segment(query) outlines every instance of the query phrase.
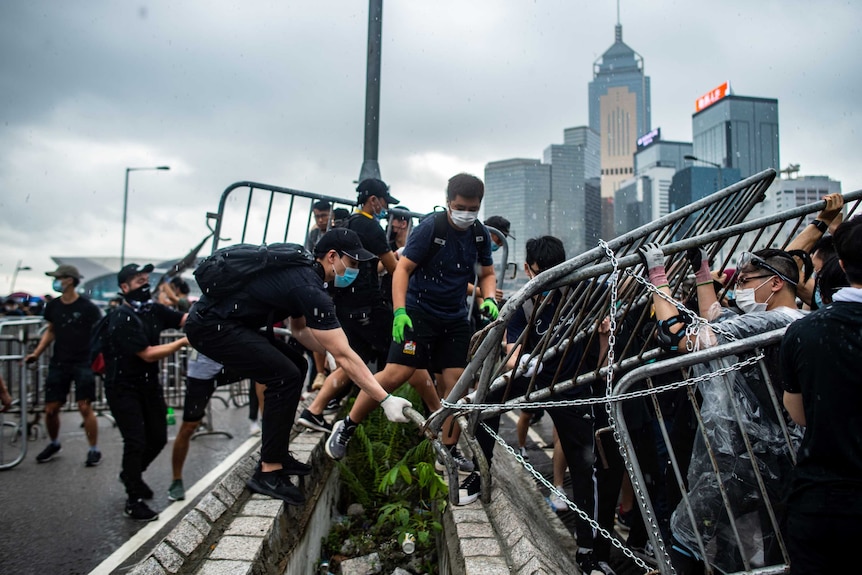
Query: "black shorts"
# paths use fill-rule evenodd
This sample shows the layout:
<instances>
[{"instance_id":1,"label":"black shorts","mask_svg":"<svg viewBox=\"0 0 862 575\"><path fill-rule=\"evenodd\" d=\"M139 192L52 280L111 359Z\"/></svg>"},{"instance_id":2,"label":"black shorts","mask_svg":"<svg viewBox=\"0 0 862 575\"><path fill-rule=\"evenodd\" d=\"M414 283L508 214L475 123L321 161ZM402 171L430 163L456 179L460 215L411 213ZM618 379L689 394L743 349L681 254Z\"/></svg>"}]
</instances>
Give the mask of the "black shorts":
<instances>
[{"instance_id":1,"label":"black shorts","mask_svg":"<svg viewBox=\"0 0 862 575\"><path fill-rule=\"evenodd\" d=\"M382 305L352 310L336 310L337 316L350 346L366 364L376 359L378 370L383 368L391 345L392 313L387 307Z\"/></svg>"},{"instance_id":2,"label":"black shorts","mask_svg":"<svg viewBox=\"0 0 862 575\"><path fill-rule=\"evenodd\" d=\"M54 362L50 363L45 384L45 399L46 403L56 402L65 403L69 395L72 381L75 381L75 401L87 400L92 402L96 400L95 377L88 361L78 363Z\"/></svg>"},{"instance_id":3,"label":"black shorts","mask_svg":"<svg viewBox=\"0 0 862 575\"><path fill-rule=\"evenodd\" d=\"M186 422L197 422L202 420L205 414L207 405L217 387L239 381L244 378L236 374L223 370L217 376L211 379L201 379L190 377L186 377L186 388L184 398L182 421Z\"/></svg>"},{"instance_id":4,"label":"black shorts","mask_svg":"<svg viewBox=\"0 0 862 575\"><path fill-rule=\"evenodd\" d=\"M417 369L427 369L434 373L439 373L448 368L463 368L467 366L469 348L472 332L467 318L455 320L441 319L416 309L408 309L407 313L413 323L413 329L405 328L404 341L400 344L393 341L389 350L388 362L413 367Z\"/></svg>"}]
</instances>

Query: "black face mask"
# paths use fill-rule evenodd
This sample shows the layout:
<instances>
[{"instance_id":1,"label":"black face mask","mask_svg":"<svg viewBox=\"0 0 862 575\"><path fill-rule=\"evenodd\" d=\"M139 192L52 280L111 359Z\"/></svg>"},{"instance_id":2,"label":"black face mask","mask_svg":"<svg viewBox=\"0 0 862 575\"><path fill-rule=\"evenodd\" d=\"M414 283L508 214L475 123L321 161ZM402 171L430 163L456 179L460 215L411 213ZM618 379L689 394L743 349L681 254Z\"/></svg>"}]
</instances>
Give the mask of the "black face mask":
<instances>
[{"instance_id":1,"label":"black face mask","mask_svg":"<svg viewBox=\"0 0 862 575\"><path fill-rule=\"evenodd\" d=\"M146 302L151 300L151 287L149 284L145 284L138 288L128 292L123 295L124 299L129 302Z\"/></svg>"}]
</instances>

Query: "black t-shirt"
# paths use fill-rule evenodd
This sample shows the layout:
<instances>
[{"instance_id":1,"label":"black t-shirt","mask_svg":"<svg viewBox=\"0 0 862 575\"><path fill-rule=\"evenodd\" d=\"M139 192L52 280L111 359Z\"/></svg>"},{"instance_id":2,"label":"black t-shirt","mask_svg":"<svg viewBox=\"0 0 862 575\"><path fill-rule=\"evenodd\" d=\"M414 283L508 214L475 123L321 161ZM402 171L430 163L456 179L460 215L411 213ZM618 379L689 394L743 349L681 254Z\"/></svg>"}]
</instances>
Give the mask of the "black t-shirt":
<instances>
[{"instance_id":1,"label":"black t-shirt","mask_svg":"<svg viewBox=\"0 0 862 575\"><path fill-rule=\"evenodd\" d=\"M46 306L43 315L44 319L51 323L55 337L53 349L52 362L77 363L88 361L90 357L90 344L91 332L94 325L102 316L101 310L85 297L80 296L73 302L65 305L60 298L52 299Z\"/></svg>"},{"instance_id":2,"label":"black t-shirt","mask_svg":"<svg viewBox=\"0 0 862 575\"><path fill-rule=\"evenodd\" d=\"M780 364L785 390L791 393L801 393L806 421L805 433L798 451L793 487L797 492L813 486L852 486L856 489L862 489L862 418L859 413L862 401L862 303L834 302L791 324L783 337L780 352Z\"/></svg>"},{"instance_id":3,"label":"black t-shirt","mask_svg":"<svg viewBox=\"0 0 862 575\"><path fill-rule=\"evenodd\" d=\"M246 284L241 293L226 297L223 301L213 304L205 295L195 306L201 306L205 309L209 308L216 318L231 319L253 329L264 327L289 317L295 318L305 317L306 325L312 329L327 330L340 327L332 300L325 290L323 281L312 266L296 266L277 269L253 278Z\"/></svg>"},{"instance_id":4,"label":"black t-shirt","mask_svg":"<svg viewBox=\"0 0 862 575\"><path fill-rule=\"evenodd\" d=\"M161 304L153 304L149 311L137 313L125 303L111 312L104 354L106 365L106 374L107 384L141 385L159 383L159 362L146 362L136 354L150 346L160 345L160 333L167 329L179 329L184 314Z\"/></svg>"},{"instance_id":5,"label":"black t-shirt","mask_svg":"<svg viewBox=\"0 0 862 575\"><path fill-rule=\"evenodd\" d=\"M377 304L382 300L380 285L377 269L377 258L359 263L359 274L352 284L346 288L333 288L332 293L336 307L345 310L355 310ZM384 231L377 220L360 213L355 213L348 220L343 226L356 232L364 248L379 257L391 251Z\"/></svg>"}]
</instances>

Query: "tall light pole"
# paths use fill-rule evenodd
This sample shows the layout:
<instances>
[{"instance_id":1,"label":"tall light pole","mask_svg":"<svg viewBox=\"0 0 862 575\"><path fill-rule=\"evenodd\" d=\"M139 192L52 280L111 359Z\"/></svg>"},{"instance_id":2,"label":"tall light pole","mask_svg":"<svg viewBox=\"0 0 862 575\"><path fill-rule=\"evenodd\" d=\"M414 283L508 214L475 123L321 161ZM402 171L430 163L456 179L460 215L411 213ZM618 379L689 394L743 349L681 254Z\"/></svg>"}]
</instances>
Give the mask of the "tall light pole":
<instances>
[{"instance_id":1,"label":"tall light pole","mask_svg":"<svg viewBox=\"0 0 862 575\"><path fill-rule=\"evenodd\" d=\"M31 266L22 266L22 260L18 260L12 278L10 286L10 294L14 293L14 289L17 277L19 271L27 271L31 270Z\"/></svg>"},{"instance_id":2,"label":"tall light pole","mask_svg":"<svg viewBox=\"0 0 862 575\"><path fill-rule=\"evenodd\" d=\"M158 166L156 167L127 167L125 171L125 178L124 195L123 208L122 231L121 256L121 269L125 264L125 246L126 230L127 214L128 192L129 174L131 171L152 170L169 170L170 166Z\"/></svg>"},{"instance_id":3,"label":"tall light pole","mask_svg":"<svg viewBox=\"0 0 862 575\"><path fill-rule=\"evenodd\" d=\"M722 169L722 165L719 163L701 159L693 155L684 155L684 160L695 161L700 162L717 168L718 172L718 184L716 190L717 191L723 188Z\"/></svg>"}]
</instances>

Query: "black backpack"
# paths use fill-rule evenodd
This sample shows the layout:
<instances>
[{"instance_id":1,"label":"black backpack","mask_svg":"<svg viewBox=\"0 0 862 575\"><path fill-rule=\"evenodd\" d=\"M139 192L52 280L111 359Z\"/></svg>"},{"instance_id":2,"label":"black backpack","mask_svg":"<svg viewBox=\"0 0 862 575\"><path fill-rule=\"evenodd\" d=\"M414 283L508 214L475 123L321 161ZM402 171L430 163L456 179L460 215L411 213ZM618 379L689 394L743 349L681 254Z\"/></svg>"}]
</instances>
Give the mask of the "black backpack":
<instances>
[{"instance_id":1,"label":"black backpack","mask_svg":"<svg viewBox=\"0 0 862 575\"><path fill-rule=\"evenodd\" d=\"M265 271L297 266L310 265L315 261L312 254L300 245L292 243L275 243L270 245L237 244L218 249L200 263L194 271L195 278L204 295L217 300L240 291L249 280Z\"/></svg>"},{"instance_id":2,"label":"black backpack","mask_svg":"<svg viewBox=\"0 0 862 575\"><path fill-rule=\"evenodd\" d=\"M140 327L144 324L134 311L124 309L121 303L121 306L106 313L94 324L91 330L90 343L90 363L92 371L98 375L105 375L106 371L106 364L104 355L110 324L113 315L117 314L132 316L138 323Z\"/></svg>"}]
</instances>

